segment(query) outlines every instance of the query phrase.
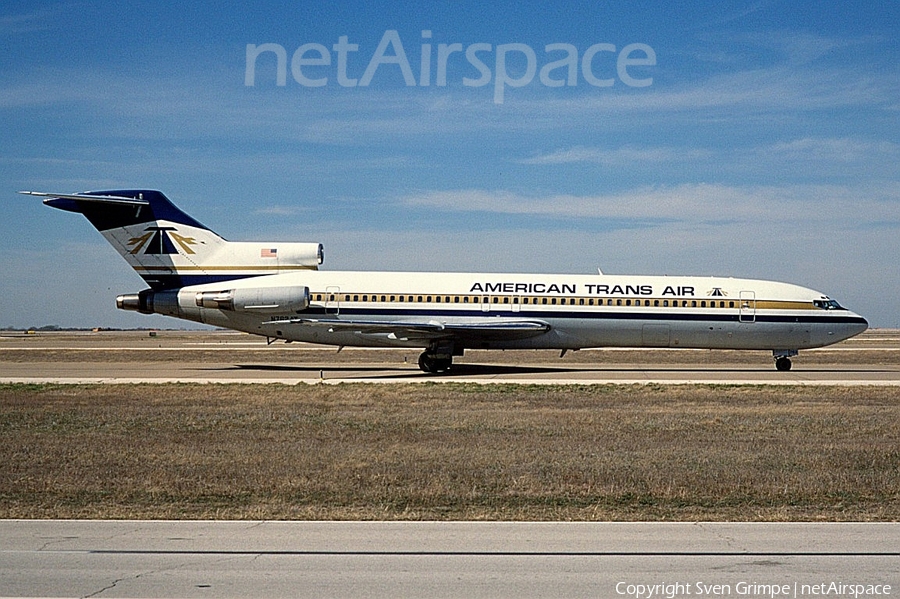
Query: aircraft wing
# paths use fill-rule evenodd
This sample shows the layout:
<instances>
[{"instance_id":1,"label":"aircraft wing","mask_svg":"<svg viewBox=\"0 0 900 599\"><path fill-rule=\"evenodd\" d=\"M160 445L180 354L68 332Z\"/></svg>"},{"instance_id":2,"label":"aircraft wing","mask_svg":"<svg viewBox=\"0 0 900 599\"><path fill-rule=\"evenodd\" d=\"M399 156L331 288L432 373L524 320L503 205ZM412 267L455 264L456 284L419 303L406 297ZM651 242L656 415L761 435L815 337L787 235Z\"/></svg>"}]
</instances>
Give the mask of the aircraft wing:
<instances>
[{"instance_id":1,"label":"aircraft wing","mask_svg":"<svg viewBox=\"0 0 900 599\"><path fill-rule=\"evenodd\" d=\"M320 327L332 332L347 332L372 335L385 334L393 338L406 340L413 339L427 340L460 338L501 340L506 339L520 339L534 336L544 333L550 329L550 325L542 320L494 318L471 319L461 322L444 323L435 321L420 322L295 318L267 321L267 325L296 324L312 327Z\"/></svg>"}]
</instances>

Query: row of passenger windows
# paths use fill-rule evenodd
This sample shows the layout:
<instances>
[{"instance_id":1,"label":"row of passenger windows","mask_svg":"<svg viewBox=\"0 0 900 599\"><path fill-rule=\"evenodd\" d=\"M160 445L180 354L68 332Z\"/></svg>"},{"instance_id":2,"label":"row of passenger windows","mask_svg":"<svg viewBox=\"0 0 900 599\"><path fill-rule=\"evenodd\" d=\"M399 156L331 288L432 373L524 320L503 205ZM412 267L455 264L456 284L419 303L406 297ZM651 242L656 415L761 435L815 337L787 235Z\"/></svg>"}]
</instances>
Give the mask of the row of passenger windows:
<instances>
[{"instance_id":1,"label":"row of passenger windows","mask_svg":"<svg viewBox=\"0 0 900 599\"><path fill-rule=\"evenodd\" d=\"M695 300L590 298L495 296L455 296L351 294L319 294L312 295L315 302L391 302L414 303L494 304L551 305L605 306L668 307L737 308L737 301Z\"/></svg>"}]
</instances>

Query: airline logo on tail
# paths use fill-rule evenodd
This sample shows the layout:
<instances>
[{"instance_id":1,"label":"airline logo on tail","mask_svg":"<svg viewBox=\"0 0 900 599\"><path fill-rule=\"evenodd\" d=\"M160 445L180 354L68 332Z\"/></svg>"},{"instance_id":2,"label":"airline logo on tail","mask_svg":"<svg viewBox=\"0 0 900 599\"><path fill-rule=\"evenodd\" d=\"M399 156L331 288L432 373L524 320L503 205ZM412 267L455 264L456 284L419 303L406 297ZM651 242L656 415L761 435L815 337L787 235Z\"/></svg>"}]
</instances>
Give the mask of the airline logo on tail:
<instances>
[{"instance_id":1,"label":"airline logo on tail","mask_svg":"<svg viewBox=\"0 0 900 599\"><path fill-rule=\"evenodd\" d=\"M149 226L144 230L148 233L138 237L131 237L126 244L132 248L129 253L137 256L146 245L145 254L161 255L166 254L175 254L179 253L172 242L176 243L185 254L196 254L190 246L197 243L194 237L183 236L176 233L178 229L174 227Z\"/></svg>"}]
</instances>

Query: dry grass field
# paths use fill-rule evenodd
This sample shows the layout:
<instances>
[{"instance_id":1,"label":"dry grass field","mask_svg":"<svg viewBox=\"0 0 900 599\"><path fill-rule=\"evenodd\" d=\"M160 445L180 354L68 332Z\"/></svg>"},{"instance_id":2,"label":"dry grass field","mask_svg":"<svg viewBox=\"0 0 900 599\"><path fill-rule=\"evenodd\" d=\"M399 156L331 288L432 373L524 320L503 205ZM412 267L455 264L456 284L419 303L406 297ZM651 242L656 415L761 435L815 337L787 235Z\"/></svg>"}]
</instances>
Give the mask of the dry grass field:
<instances>
[{"instance_id":1,"label":"dry grass field","mask_svg":"<svg viewBox=\"0 0 900 599\"><path fill-rule=\"evenodd\" d=\"M398 385L63 385L0 385L0 517L12 518L568 520L900 520L900 390L895 387L587 386L479 386L447 383Z\"/></svg>"}]
</instances>

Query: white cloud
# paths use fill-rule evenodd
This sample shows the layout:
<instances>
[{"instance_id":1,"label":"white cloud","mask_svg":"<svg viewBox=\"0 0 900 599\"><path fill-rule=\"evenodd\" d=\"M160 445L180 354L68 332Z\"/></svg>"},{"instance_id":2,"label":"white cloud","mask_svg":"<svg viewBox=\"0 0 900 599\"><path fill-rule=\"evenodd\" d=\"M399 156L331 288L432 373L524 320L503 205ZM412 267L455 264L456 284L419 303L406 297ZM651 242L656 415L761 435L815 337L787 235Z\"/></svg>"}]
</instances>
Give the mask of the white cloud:
<instances>
[{"instance_id":1,"label":"white cloud","mask_svg":"<svg viewBox=\"0 0 900 599\"><path fill-rule=\"evenodd\" d=\"M426 191L401 198L400 203L409 207L435 209L450 212L480 212L506 214L537 215L566 218L620 219L647 221L723 222L730 221L757 223L792 221L810 223L828 221L855 227L864 223L897 222L900 203L900 183L885 183L853 188L835 185L739 186L716 184L692 184L643 187L616 194L589 196L554 194L543 196L528 196L511 192L474 189L443 191ZM847 214L855 215L863 221L847 220Z\"/></svg>"},{"instance_id":2,"label":"white cloud","mask_svg":"<svg viewBox=\"0 0 900 599\"><path fill-rule=\"evenodd\" d=\"M74 10L74 5L58 4L35 9L30 12L0 16L0 35L20 34L59 29L57 21L73 8Z\"/></svg>"},{"instance_id":3,"label":"white cloud","mask_svg":"<svg viewBox=\"0 0 900 599\"><path fill-rule=\"evenodd\" d=\"M576 146L570 148L557 150L552 152L516 161L522 164L541 165L567 164L578 163L592 163L610 166L618 166L653 163L673 163L705 159L714 155L711 151L690 148L625 146L615 149L607 149L595 147Z\"/></svg>"},{"instance_id":4,"label":"white cloud","mask_svg":"<svg viewBox=\"0 0 900 599\"><path fill-rule=\"evenodd\" d=\"M808 137L790 141L777 143L763 149L763 154L775 153L781 159L826 161L842 163L890 159L896 161L900 156L900 144L884 140L866 140L850 138L819 138Z\"/></svg>"},{"instance_id":5,"label":"white cloud","mask_svg":"<svg viewBox=\"0 0 900 599\"><path fill-rule=\"evenodd\" d=\"M290 206L275 205L259 208L253 211L256 214L260 214L274 216L293 216L302 213L302 209L295 206Z\"/></svg>"}]
</instances>

